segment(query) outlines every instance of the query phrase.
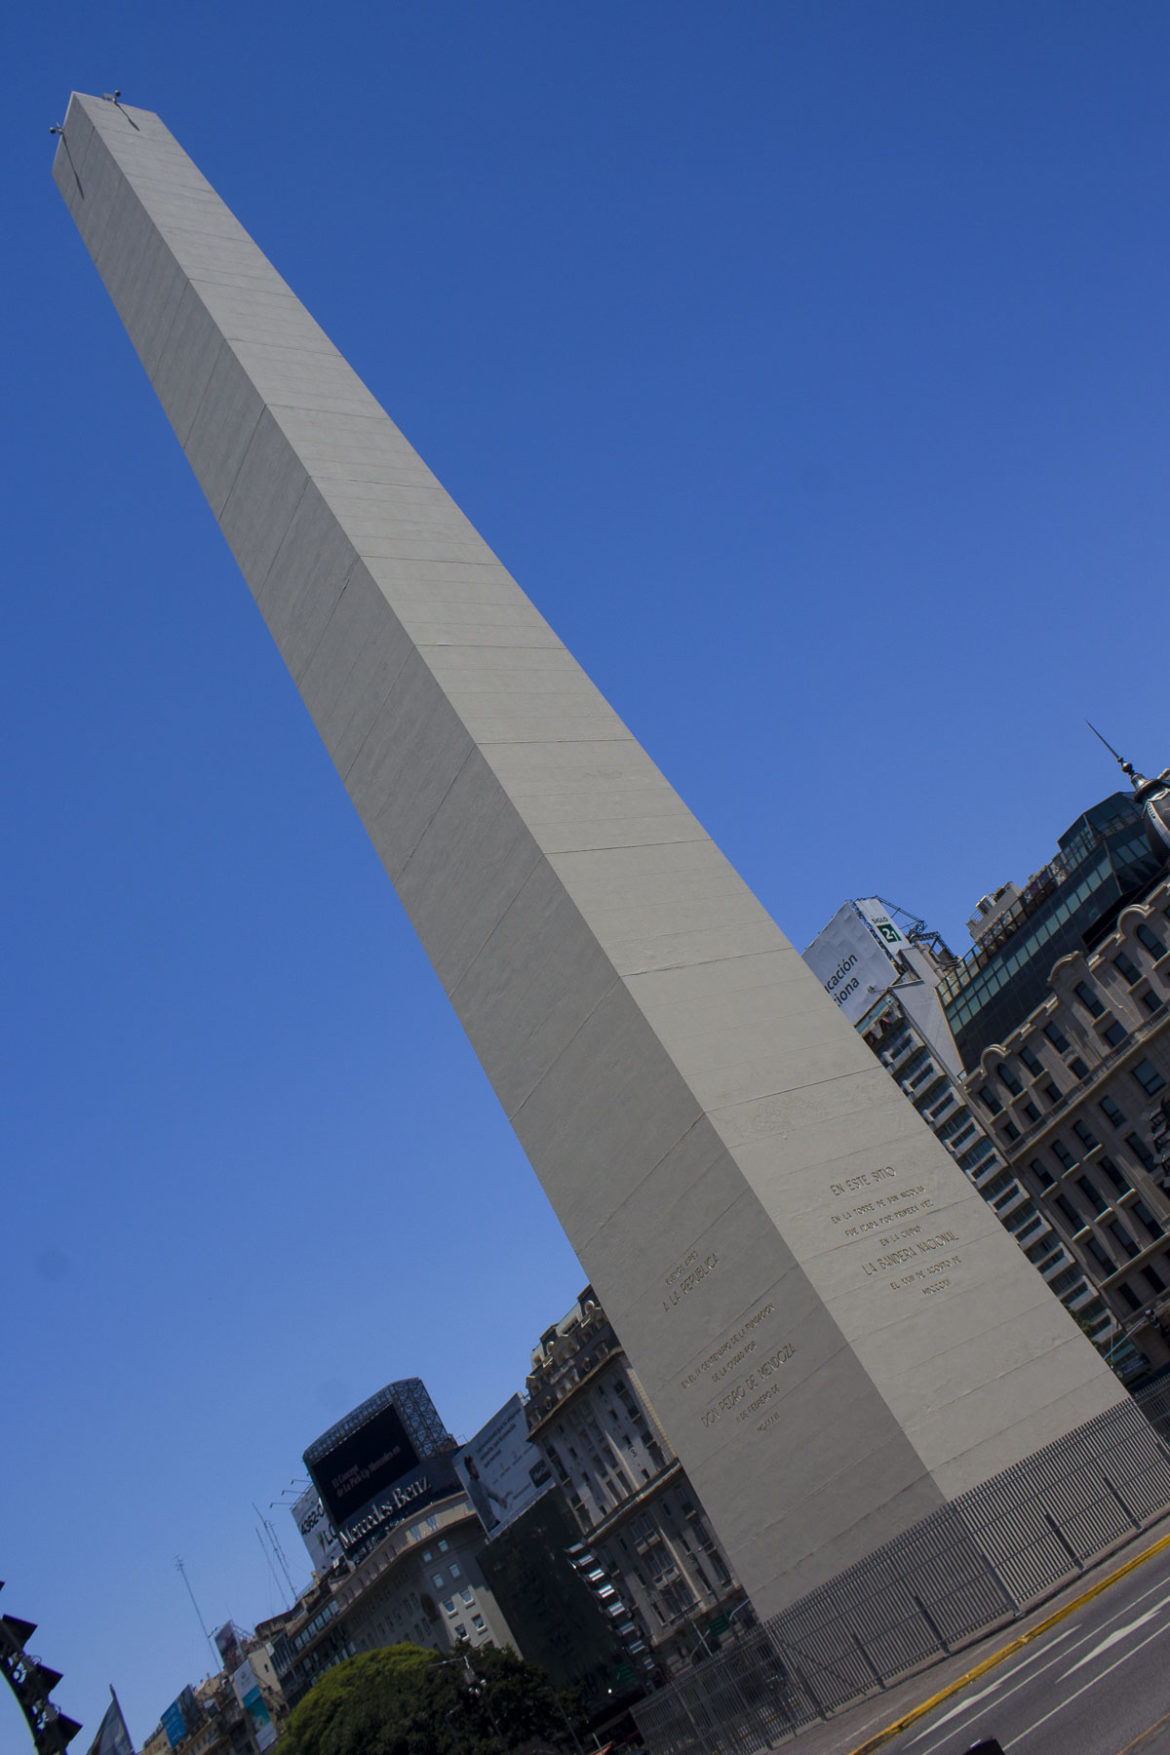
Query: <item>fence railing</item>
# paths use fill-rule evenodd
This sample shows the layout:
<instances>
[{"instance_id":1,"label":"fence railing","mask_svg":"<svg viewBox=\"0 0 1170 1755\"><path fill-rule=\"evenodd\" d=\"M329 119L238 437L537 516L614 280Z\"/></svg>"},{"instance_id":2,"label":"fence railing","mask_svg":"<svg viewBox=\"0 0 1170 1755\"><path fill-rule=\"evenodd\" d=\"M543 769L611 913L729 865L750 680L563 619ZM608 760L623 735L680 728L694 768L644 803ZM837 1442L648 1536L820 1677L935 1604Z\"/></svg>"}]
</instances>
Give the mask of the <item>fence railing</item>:
<instances>
[{"instance_id":1,"label":"fence railing","mask_svg":"<svg viewBox=\"0 0 1170 1755\"><path fill-rule=\"evenodd\" d=\"M1017 1615L1151 1522L1170 1506L1170 1451L1133 1402L1127 1402L961 1496L634 1708L634 1717L652 1755L756 1755L803 1727L944 1656L957 1645ZM1149 1417L1170 1433L1170 1379Z\"/></svg>"}]
</instances>

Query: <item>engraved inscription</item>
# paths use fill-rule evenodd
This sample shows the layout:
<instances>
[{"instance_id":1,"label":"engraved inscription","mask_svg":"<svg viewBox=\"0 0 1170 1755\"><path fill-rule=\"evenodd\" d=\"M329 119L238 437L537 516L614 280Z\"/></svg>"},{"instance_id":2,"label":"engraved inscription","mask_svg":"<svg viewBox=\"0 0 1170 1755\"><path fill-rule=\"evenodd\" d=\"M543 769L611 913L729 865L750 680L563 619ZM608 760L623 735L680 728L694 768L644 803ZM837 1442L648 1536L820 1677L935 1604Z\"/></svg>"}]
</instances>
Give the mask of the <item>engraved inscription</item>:
<instances>
[{"instance_id":1,"label":"engraved inscription","mask_svg":"<svg viewBox=\"0 0 1170 1755\"><path fill-rule=\"evenodd\" d=\"M850 1202L830 1214L831 1225L841 1227L840 1240L868 1240L882 1251L861 1264L865 1277L896 1275L887 1281L893 1291L916 1289L926 1296L934 1296L951 1286L950 1272L961 1266L962 1256L956 1253L939 1262L897 1275L898 1268L909 1269L921 1256L952 1248L961 1240L953 1230L922 1235L933 1215L933 1199L922 1184L874 1193L881 1185L897 1180L897 1170L889 1165L829 1184L829 1191L838 1203Z\"/></svg>"},{"instance_id":2,"label":"engraved inscription","mask_svg":"<svg viewBox=\"0 0 1170 1755\"><path fill-rule=\"evenodd\" d=\"M693 1248L663 1281L668 1294L662 1301L662 1310L667 1313L700 1284L718 1266L720 1258L716 1252L712 1252L701 1258Z\"/></svg>"}]
</instances>

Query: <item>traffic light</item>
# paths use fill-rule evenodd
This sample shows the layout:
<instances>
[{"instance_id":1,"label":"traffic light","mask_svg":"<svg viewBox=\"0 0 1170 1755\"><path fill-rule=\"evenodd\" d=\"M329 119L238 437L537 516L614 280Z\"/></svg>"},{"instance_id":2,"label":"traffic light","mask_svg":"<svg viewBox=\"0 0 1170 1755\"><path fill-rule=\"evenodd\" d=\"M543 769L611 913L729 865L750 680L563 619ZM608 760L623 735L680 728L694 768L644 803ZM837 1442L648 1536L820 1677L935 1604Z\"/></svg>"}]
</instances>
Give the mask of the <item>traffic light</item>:
<instances>
[{"instance_id":1,"label":"traffic light","mask_svg":"<svg viewBox=\"0 0 1170 1755\"><path fill-rule=\"evenodd\" d=\"M61 1678L60 1673L45 1666L24 1649L36 1629L36 1624L6 1614L0 1616L0 1668L19 1703L29 1726L38 1755L60 1755L82 1727L78 1722L61 1713L48 1696Z\"/></svg>"}]
</instances>

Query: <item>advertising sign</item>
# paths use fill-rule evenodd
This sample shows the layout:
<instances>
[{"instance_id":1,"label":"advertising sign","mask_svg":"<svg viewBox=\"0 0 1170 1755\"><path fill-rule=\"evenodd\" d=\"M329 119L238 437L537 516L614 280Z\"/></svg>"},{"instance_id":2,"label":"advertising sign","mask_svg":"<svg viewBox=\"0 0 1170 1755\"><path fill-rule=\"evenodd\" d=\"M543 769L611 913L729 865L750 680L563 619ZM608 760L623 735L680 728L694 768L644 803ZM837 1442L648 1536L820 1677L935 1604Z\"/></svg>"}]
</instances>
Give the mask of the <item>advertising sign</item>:
<instances>
[{"instance_id":1,"label":"advertising sign","mask_svg":"<svg viewBox=\"0 0 1170 1755\"><path fill-rule=\"evenodd\" d=\"M344 1550L325 1509L320 1494L315 1486L310 1486L290 1508L297 1529L309 1554L312 1566L317 1573L322 1574L340 1558Z\"/></svg>"},{"instance_id":2,"label":"advertising sign","mask_svg":"<svg viewBox=\"0 0 1170 1755\"><path fill-rule=\"evenodd\" d=\"M861 904L845 903L802 954L844 1017L854 1026L896 979L893 957L904 940L877 902ZM872 907L883 916L897 937L897 945L885 938L877 924L861 914L861 907Z\"/></svg>"},{"instance_id":3,"label":"advertising sign","mask_svg":"<svg viewBox=\"0 0 1170 1755\"><path fill-rule=\"evenodd\" d=\"M246 1660L232 1675L232 1685L237 1698L247 1714L256 1745L261 1755L277 1742L277 1733L251 1664Z\"/></svg>"},{"instance_id":4,"label":"advertising sign","mask_svg":"<svg viewBox=\"0 0 1170 1755\"><path fill-rule=\"evenodd\" d=\"M879 898L861 898L854 901L853 906L869 924L875 934L883 944L895 950L904 948L908 942L904 935L891 918Z\"/></svg>"},{"instance_id":5,"label":"advertising sign","mask_svg":"<svg viewBox=\"0 0 1170 1755\"><path fill-rule=\"evenodd\" d=\"M346 1553L352 1559L362 1557L397 1524L417 1515L427 1505L454 1492L458 1485L450 1454L425 1458L406 1474L400 1476L379 1492L342 1525L339 1535Z\"/></svg>"},{"instance_id":6,"label":"advertising sign","mask_svg":"<svg viewBox=\"0 0 1170 1755\"><path fill-rule=\"evenodd\" d=\"M390 1405L379 1411L319 1460L307 1466L331 1520L340 1531L350 1517L397 1478L406 1474L418 1464L419 1458L395 1409Z\"/></svg>"},{"instance_id":7,"label":"advertising sign","mask_svg":"<svg viewBox=\"0 0 1170 1755\"><path fill-rule=\"evenodd\" d=\"M529 1438L522 1400L515 1394L455 1457L455 1468L486 1530L490 1533L506 1526L536 1499L551 1478L547 1464Z\"/></svg>"}]
</instances>

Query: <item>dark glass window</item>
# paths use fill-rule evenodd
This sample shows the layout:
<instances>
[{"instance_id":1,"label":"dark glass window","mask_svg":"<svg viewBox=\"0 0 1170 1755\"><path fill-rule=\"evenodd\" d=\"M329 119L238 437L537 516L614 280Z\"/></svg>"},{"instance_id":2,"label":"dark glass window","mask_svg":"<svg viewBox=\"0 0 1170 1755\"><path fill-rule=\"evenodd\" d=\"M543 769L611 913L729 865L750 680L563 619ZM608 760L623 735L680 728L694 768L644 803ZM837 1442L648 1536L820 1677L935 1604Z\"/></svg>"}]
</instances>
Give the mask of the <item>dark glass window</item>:
<instances>
[{"instance_id":1,"label":"dark glass window","mask_svg":"<svg viewBox=\"0 0 1170 1755\"><path fill-rule=\"evenodd\" d=\"M1020 1138L1020 1131L1011 1121L1007 1121L1002 1124L1002 1131L1005 1138L1012 1144Z\"/></svg>"},{"instance_id":2,"label":"dark glass window","mask_svg":"<svg viewBox=\"0 0 1170 1755\"><path fill-rule=\"evenodd\" d=\"M1080 1141L1087 1149L1091 1149L1099 1143L1087 1125L1082 1119L1073 1123L1073 1132Z\"/></svg>"},{"instance_id":3,"label":"dark glass window","mask_svg":"<svg viewBox=\"0 0 1170 1755\"><path fill-rule=\"evenodd\" d=\"M1105 1007L1096 992L1087 982L1082 981L1075 984L1074 991L1077 998L1092 1017L1096 1018L1102 1016Z\"/></svg>"},{"instance_id":4,"label":"dark glass window","mask_svg":"<svg viewBox=\"0 0 1170 1755\"><path fill-rule=\"evenodd\" d=\"M988 1086L984 1086L978 1093L979 1100L993 1115L1001 1113L1003 1107L1002 1103L994 1091Z\"/></svg>"},{"instance_id":5,"label":"dark glass window","mask_svg":"<svg viewBox=\"0 0 1170 1755\"><path fill-rule=\"evenodd\" d=\"M1159 1271L1150 1264L1142 1270L1143 1275L1152 1288L1156 1292L1164 1290L1166 1283Z\"/></svg>"},{"instance_id":6,"label":"dark glass window","mask_svg":"<svg viewBox=\"0 0 1170 1755\"><path fill-rule=\"evenodd\" d=\"M1146 1204L1139 1199L1133 1202L1128 1210L1133 1214L1152 1237L1157 1238L1162 1234L1162 1228Z\"/></svg>"},{"instance_id":7,"label":"dark glass window","mask_svg":"<svg viewBox=\"0 0 1170 1755\"><path fill-rule=\"evenodd\" d=\"M1044 1027L1044 1034L1056 1049L1062 1053L1068 1050L1070 1045L1067 1038L1057 1024L1051 1023Z\"/></svg>"},{"instance_id":8,"label":"dark glass window","mask_svg":"<svg viewBox=\"0 0 1170 1755\"><path fill-rule=\"evenodd\" d=\"M1117 1288L1121 1296L1130 1309L1135 1311L1141 1308L1141 1301L1128 1284L1122 1283Z\"/></svg>"},{"instance_id":9,"label":"dark glass window","mask_svg":"<svg viewBox=\"0 0 1170 1755\"><path fill-rule=\"evenodd\" d=\"M1042 1188L1048 1188L1054 1185L1055 1179L1045 1165L1037 1157L1030 1161L1029 1168L1036 1177Z\"/></svg>"},{"instance_id":10,"label":"dark glass window","mask_svg":"<svg viewBox=\"0 0 1170 1755\"><path fill-rule=\"evenodd\" d=\"M1113 1019L1101 1033L1106 1041L1112 1048L1120 1047L1128 1038L1129 1033L1119 1021Z\"/></svg>"},{"instance_id":11,"label":"dark glass window","mask_svg":"<svg viewBox=\"0 0 1170 1755\"><path fill-rule=\"evenodd\" d=\"M1107 1210L1107 1203L1091 1178L1086 1175L1082 1177L1079 1185L1085 1197L1094 1211L1099 1214Z\"/></svg>"},{"instance_id":12,"label":"dark glass window","mask_svg":"<svg viewBox=\"0 0 1170 1755\"><path fill-rule=\"evenodd\" d=\"M1086 1240L1084 1247L1088 1253L1103 1271L1108 1274L1114 1270L1115 1264L1100 1243L1094 1237Z\"/></svg>"},{"instance_id":13,"label":"dark glass window","mask_svg":"<svg viewBox=\"0 0 1170 1755\"><path fill-rule=\"evenodd\" d=\"M1136 928L1135 936L1152 957L1158 959L1165 955L1166 947L1162 940L1153 932L1149 926L1143 923Z\"/></svg>"},{"instance_id":14,"label":"dark glass window","mask_svg":"<svg viewBox=\"0 0 1170 1755\"><path fill-rule=\"evenodd\" d=\"M1166 1087L1166 1081L1148 1059L1143 1059L1131 1069L1134 1077L1148 1095L1154 1095Z\"/></svg>"},{"instance_id":15,"label":"dark glass window","mask_svg":"<svg viewBox=\"0 0 1170 1755\"><path fill-rule=\"evenodd\" d=\"M1063 1194L1058 1194L1055 1198L1055 1204L1074 1232L1083 1228L1085 1221L1069 1199Z\"/></svg>"},{"instance_id":16,"label":"dark glass window","mask_svg":"<svg viewBox=\"0 0 1170 1755\"><path fill-rule=\"evenodd\" d=\"M1125 1121L1124 1113L1114 1099L1108 1096L1101 1099L1099 1106L1103 1113L1114 1128L1120 1127Z\"/></svg>"},{"instance_id":17,"label":"dark glass window","mask_svg":"<svg viewBox=\"0 0 1170 1755\"><path fill-rule=\"evenodd\" d=\"M997 1067L997 1075L1003 1085L1012 1096L1018 1096L1022 1094L1022 1084L1014 1071L1004 1063L1000 1063Z\"/></svg>"},{"instance_id":18,"label":"dark glass window","mask_svg":"<svg viewBox=\"0 0 1170 1755\"><path fill-rule=\"evenodd\" d=\"M1156 1162L1150 1149L1138 1134L1130 1133L1125 1138L1125 1142L1134 1155L1147 1171L1153 1172L1156 1167Z\"/></svg>"},{"instance_id":19,"label":"dark glass window","mask_svg":"<svg viewBox=\"0 0 1170 1755\"><path fill-rule=\"evenodd\" d=\"M1077 1161L1072 1153L1062 1140L1057 1139L1052 1142L1051 1150L1058 1161L1065 1170L1069 1170L1073 1168Z\"/></svg>"},{"instance_id":20,"label":"dark glass window","mask_svg":"<svg viewBox=\"0 0 1170 1755\"><path fill-rule=\"evenodd\" d=\"M1127 1257L1132 1258L1140 1252L1136 1243L1128 1231L1118 1221L1112 1221L1108 1227L1109 1231Z\"/></svg>"},{"instance_id":21,"label":"dark glass window","mask_svg":"<svg viewBox=\"0 0 1170 1755\"><path fill-rule=\"evenodd\" d=\"M1155 992L1149 990L1140 995L1140 1002L1152 1015L1163 1009L1163 1001Z\"/></svg>"},{"instance_id":22,"label":"dark glass window","mask_svg":"<svg viewBox=\"0 0 1170 1755\"><path fill-rule=\"evenodd\" d=\"M1049 1082L1044 1088L1044 1095L1051 1104L1055 1105L1060 1101L1062 1093L1059 1088L1053 1082Z\"/></svg>"},{"instance_id":23,"label":"dark glass window","mask_svg":"<svg viewBox=\"0 0 1170 1755\"><path fill-rule=\"evenodd\" d=\"M1114 960L1114 965L1122 976L1131 987L1141 979L1141 972L1125 952L1121 952Z\"/></svg>"},{"instance_id":24,"label":"dark glass window","mask_svg":"<svg viewBox=\"0 0 1170 1755\"><path fill-rule=\"evenodd\" d=\"M1069 1068L1077 1079L1083 1080L1089 1076L1089 1068L1081 1057L1077 1056L1073 1056L1069 1063Z\"/></svg>"},{"instance_id":25,"label":"dark glass window","mask_svg":"<svg viewBox=\"0 0 1170 1755\"><path fill-rule=\"evenodd\" d=\"M1025 1101L1022 1106L1022 1112L1028 1121L1032 1124L1038 1123L1040 1119L1040 1113L1035 1104L1030 1101Z\"/></svg>"},{"instance_id":26,"label":"dark glass window","mask_svg":"<svg viewBox=\"0 0 1170 1755\"><path fill-rule=\"evenodd\" d=\"M1019 1057L1022 1063L1033 1077L1039 1077L1043 1072L1043 1066L1041 1061L1030 1047L1024 1046L1019 1051Z\"/></svg>"},{"instance_id":27,"label":"dark glass window","mask_svg":"<svg viewBox=\"0 0 1170 1755\"><path fill-rule=\"evenodd\" d=\"M1131 1185L1125 1177L1108 1157L1102 1156L1096 1160L1096 1169L1121 1193L1128 1192Z\"/></svg>"}]
</instances>

